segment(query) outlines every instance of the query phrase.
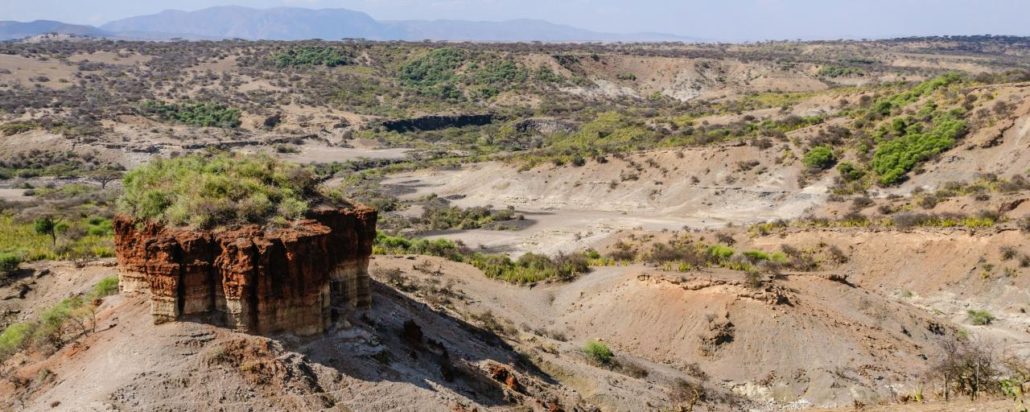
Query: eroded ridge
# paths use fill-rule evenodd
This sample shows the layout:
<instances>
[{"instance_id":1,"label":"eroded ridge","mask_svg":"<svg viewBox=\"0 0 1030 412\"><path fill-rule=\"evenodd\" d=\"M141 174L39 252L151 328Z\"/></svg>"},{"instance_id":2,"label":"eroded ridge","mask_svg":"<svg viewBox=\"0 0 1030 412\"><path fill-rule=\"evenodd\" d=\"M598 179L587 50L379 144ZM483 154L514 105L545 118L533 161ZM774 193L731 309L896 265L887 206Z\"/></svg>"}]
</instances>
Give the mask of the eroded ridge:
<instances>
[{"instance_id":1,"label":"eroded ridge","mask_svg":"<svg viewBox=\"0 0 1030 412\"><path fill-rule=\"evenodd\" d=\"M115 243L120 272L120 287L123 293L149 293L155 324L189 317L224 324L238 331L261 334L288 332L306 335L324 332L334 319L334 307L368 307L371 303L367 268L375 236L376 210L360 206L352 209L320 209L310 212L307 218L283 228L269 229L254 225L212 230L168 227L157 223L137 221L127 216L119 216L115 221Z\"/></svg>"}]
</instances>

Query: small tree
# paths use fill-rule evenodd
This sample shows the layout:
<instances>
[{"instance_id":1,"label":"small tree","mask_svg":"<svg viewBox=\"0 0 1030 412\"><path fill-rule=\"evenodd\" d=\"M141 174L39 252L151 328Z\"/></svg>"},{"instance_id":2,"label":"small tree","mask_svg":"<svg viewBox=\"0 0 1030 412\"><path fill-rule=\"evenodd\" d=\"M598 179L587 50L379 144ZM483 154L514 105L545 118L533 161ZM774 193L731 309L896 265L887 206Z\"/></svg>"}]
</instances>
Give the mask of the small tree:
<instances>
[{"instance_id":1,"label":"small tree","mask_svg":"<svg viewBox=\"0 0 1030 412\"><path fill-rule=\"evenodd\" d=\"M112 181L122 178L124 172L110 167L104 167L90 173L90 178L100 184L102 189L106 189L106 185Z\"/></svg>"},{"instance_id":2,"label":"small tree","mask_svg":"<svg viewBox=\"0 0 1030 412\"><path fill-rule=\"evenodd\" d=\"M34 228L36 233L44 235L48 235L51 237L53 245L56 246L56 236L57 222L52 216L45 216L34 220Z\"/></svg>"}]
</instances>

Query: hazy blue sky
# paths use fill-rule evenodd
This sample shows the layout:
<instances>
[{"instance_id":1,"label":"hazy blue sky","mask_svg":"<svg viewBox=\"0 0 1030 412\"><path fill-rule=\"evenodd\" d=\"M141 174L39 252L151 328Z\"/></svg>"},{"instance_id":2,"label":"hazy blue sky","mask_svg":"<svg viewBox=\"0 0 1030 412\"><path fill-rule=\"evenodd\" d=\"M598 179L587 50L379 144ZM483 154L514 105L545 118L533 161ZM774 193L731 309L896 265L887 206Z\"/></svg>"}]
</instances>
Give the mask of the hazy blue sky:
<instances>
[{"instance_id":1,"label":"hazy blue sky","mask_svg":"<svg viewBox=\"0 0 1030 412\"><path fill-rule=\"evenodd\" d=\"M536 18L603 32L661 32L721 40L876 38L913 35L954 34L999 34L1030 35L1030 0L0 0L0 20L19 20L50 19L75 23L98 24L121 18L169 9L192 10L218 5L230 4L263 8L281 6L317 8L347 8L366 12L378 19L438 19L501 20L519 18Z\"/></svg>"}]
</instances>

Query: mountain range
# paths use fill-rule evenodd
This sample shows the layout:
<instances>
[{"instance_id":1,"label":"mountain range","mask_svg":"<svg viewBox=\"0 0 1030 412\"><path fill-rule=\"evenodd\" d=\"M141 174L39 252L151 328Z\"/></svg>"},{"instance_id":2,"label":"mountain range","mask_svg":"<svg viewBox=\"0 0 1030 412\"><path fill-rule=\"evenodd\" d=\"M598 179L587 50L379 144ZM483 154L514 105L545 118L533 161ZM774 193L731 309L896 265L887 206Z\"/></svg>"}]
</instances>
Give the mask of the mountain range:
<instances>
[{"instance_id":1,"label":"mountain range","mask_svg":"<svg viewBox=\"0 0 1030 412\"><path fill-rule=\"evenodd\" d=\"M37 20L32 22L0 21L0 40L6 40L24 38L49 33L68 34L81 36L102 37L109 34L93 26L69 24L56 21L46 20Z\"/></svg>"},{"instance_id":2,"label":"mountain range","mask_svg":"<svg viewBox=\"0 0 1030 412\"><path fill-rule=\"evenodd\" d=\"M354 39L419 41L424 40L506 42L529 41L560 42L591 42L697 41L697 39L661 33L639 33L621 34L597 32L540 20L523 19L503 21L427 20L377 20L365 13L346 9L312 9L287 7L260 9L236 6L222 6L193 11L166 10L155 14L125 18L107 23L97 27L42 20L28 22L0 21L0 40L10 40L50 33L133 40L166 40L176 38L195 40L239 39L252 40L301 40L312 39L335 40L350 38Z\"/></svg>"}]
</instances>

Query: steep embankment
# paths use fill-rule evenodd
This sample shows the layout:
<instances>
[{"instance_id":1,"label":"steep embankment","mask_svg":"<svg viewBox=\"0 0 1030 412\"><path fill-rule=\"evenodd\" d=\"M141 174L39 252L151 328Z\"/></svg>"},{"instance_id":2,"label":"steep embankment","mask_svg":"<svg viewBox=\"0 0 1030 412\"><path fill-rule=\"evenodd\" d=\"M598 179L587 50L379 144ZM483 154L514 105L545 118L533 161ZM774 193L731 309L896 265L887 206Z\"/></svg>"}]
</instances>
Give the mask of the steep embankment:
<instances>
[{"instance_id":1,"label":"steep embankment","mask_svg":"<svg viewBox=\"0 0 1030 412\"><path fill-rule=\"evenodd\" d=\"M600 402L613 402L607 395L639 391L638 398L656 397L660 404L671 402L668 393L653 394L642 388L657 385L668 387L674 379L695 379L699 372L708 377L710 391L728 390L756 401L783 404L837 406L851 405L854 399L868 404L886 400L898 392L915 391L930 360L940 355L939 341L956 333L955 327L906 302L895 302L871 291L817 274L788 276L758 288L748 287L743 273L718 269L683 273L670 273L641 266L599 268L569 284L540 285L533 288L496 284L472 267L439 259L418 257L415 263L403 258L376 258L372 276L399 269L407 291L434 303L441 300L430 295L432 284L447 283L446 289L457 291L459 298L446 300L442 305L479 322L487 311L503 331L510 325L509 337L522 343L521 347L544 360L564 383ZM622 377L615 389L579 355L581 345L589 339L603 339L620 357L618 362L645 370L644 376Z\"/></svg>"},{"instance_id":2,"label":"steep embankment","mask_svg":"<svg viewBox=\"0 0 1030 412\"><path fill-rule=\"evenodd\" d=\"M155 223L139 222L125 215L115 219L115 242L121 271L120 288L123 293L145 292L150 296L155 322L160 323L193 316L206 316L240 331L262 334L287 331L303 334L322 333L333 319L332 306L364 307L370 305L367 266L375 233L376 211L365 207L352 209L325 209L312 212L312 219L300 221L282 229L264 229L255 225L210 231L187 228L166 227Z\"/></svg>"}]
</instances>

